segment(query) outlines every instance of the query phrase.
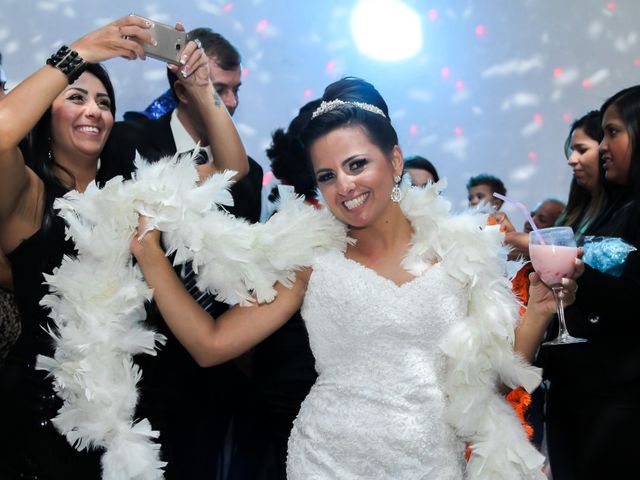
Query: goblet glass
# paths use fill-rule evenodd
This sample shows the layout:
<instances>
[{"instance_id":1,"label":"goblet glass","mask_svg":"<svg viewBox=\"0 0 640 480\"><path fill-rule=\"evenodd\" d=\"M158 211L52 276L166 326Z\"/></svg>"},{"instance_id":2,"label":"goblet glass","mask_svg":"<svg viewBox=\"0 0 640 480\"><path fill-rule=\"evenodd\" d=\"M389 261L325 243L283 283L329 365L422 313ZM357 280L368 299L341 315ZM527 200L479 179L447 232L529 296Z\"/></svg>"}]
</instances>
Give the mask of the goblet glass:
<instances>
[{"instance_id":1,"label":"goblet glass","mask_svg":"<svg viewBox=\"0 0 640 480\"><path fill-rule=\"evenodd\" d=\"M546 285L552 290L555 301L559 323L559 333L556 339L544 343L544 345L561 345L585 342L588 340L571 336L567 330L562 299L559 294L562 289L561 278L573 276L578 249L577 248L573 230L569 227L553 227L531 231L529 235L529 253L534 268Z\"/></svg>"}]
</instances>

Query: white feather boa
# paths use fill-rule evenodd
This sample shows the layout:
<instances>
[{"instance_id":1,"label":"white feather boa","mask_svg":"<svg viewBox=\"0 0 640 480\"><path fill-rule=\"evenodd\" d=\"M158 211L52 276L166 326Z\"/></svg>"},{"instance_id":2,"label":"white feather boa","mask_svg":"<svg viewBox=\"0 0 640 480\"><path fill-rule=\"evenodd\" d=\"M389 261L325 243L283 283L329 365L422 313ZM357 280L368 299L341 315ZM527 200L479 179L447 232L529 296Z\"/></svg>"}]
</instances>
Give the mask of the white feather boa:
<instances>
[{"instance_id":1,"label":"white feather boa","mask_svg":"<svg viewBox=\"0 0 640 480\"><path fill-rule=\"evenodd\" d=\"M495 388L501 383L513 388L520 386L531 392L540 383L540 370L528 364L513 352L515 324L518 318L518 304L506 275L506 249L502 246L503 236L498 227L486 227L486 216L472 211L455 216L449 215L450 205L439 194L445 183L441 182L426 189L409 189L400 206L415 228L412 245L407 256L403 261L403 266L414 275L420 275L434 258L440 261L448 273L469 287L468 311L466 318L452 326L440 345L446 357L447 374L443 388L447 398L447 419L455 429L460 438L470 443L472 454L467 466L466 479L512 480L519 479L546 479L541 469L545 459L531 444L513 410Z\"/></svg>"},{"instance_id":2,"label":"white feather boa","mask_svg":"<svg viewBox=\"0 0 640 480\"><path fill-rule=\"evenodd\" d=\"M152 297L138 268L132 264L129 246L140 212L152 218L151 227L163 231L168 253L176 252L175 263L191 262L199 274L198 287L215 293L220 300L230 303L274 300L276 281L287 285L295 279L295 269L312 264L316 254L335 248L345 249L348 241L346 228L334 220L328 211L314 209L290 192L282 191L279 211L265 224L252 225L216 208L233 203L228 189L233 172L214 175L197 187L198 176L191 159L171 159L149 164L137 158L137 171L132 181L110 180L102 190L92 183L84 193L70 192L54 204L67 224L67 235L72 238L78 251L77 258L65 257L60 267L46 279L51 291L40 303L50 309L56 328L50 331L56 347L54 358L39 356L37 368L48 371L54 378L54 388L64 403L53 423L78 450L99 447L106 449L102 458L103 478L107 480L149 480L162 478L164 464L159 458L158 434L146 419L135 422L133 418L138 397L136 386L143 372L132 362L133 355L143 353L155 355L157 345L166 339L145 327L144 303Z\"/></svg>"},{"instance_id":3,"label":"white feather boa","mask_svg":"<svg viewBox=\"0 0 640 480\"><path fill-rule=\"evenodd\" d=\"M65 257L60 268L47 278L51 293L42 300L56 325L54 358L39 357L38 367L53 374L56 392L65 401L54 423L75 448L103 447L103 479L161 479L163 464L159 459L157 435L147 420L132 421L137 398L136 385L142 375L131 356L140 353L155 354L156 345L165 339L144 327L144 304L152 296L137 267L132 265L128 246L140 212L152 218L151 228L163 230L168 253L176 252L175 263L193 262L200 289L214 292L218 298L229 303L270 302L275 296L275 282L291 283L296 268L312 264L316 255L331 249L345 250L348 240L346 227L331 216L327 209L317 210L283 190L279 212L264 225L252 225L215 208L233 202L227 189L231 173L218 174L196 187L197 175L191 161L167 160L149 165L137 159L138 171L132 181L111 180L102 190L91 184L83 194L72 192L55 202L79 251L76 258ZM440 345L447 359L447 375L444 386L448 399L447 418L461 438L471 443L472 453L465 476L470 479L545 479L540 469L544 459L530 444L512 409L496 390L497 383L534 389L540 380L539 371L519 359L512 350L518 306L504 273L506 257L499 228L486 227L486 217L473 212L451 217L449 204L438 195L443 183L424 189L408 189L401 206L414 228L413 243L402 265L415 275L421 274L433 258L440 260L448 273L470 287L468 317L452 327Z\"/></svg>"}]
</instances>

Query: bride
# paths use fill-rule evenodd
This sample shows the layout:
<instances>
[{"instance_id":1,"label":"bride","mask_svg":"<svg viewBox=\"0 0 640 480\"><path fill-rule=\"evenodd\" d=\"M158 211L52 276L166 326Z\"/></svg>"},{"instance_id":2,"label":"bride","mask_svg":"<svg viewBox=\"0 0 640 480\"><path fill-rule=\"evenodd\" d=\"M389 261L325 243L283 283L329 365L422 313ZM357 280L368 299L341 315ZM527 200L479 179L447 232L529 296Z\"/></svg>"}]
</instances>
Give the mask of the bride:
<instances>
[{"instance_id":1,"label":"bride","mask_svg":"<svg viewBox=\"0 0 640 480\"><path fill-rule=\"evenodd\" d=\"M133 239L130 246L170 328L202 367L222 363L245 352L279 328L300 308L306 323L319 377L301 408L289 441L287 473L289 479L380 479L545 478L540 469L544 459L529 443L515 415L495 386L536 388L540 373L523 360L531 358L556 307L549 289L532 273L529 307L516 328L517 303L503 274L506 257L498 228L482 228L487 220L480 214L449 215L449 205L438 193L439 186L405 190L400 187L404 159L384 100L371 83L348 77L329 86L303 134L318 185L326 204L337 220L347 225L353 241L342 250L320 254L308 268L299 271L291 289L277 284L277 298L271 303L234 308L213 320L184 289L164 253L157 230ZM574 299L575 283L568 279L563 293L568 303ZM468 463L464 459L465 445L472 450ZM146 228L146 219L141 217L140 231Z\"/></svg>"}]
</instances>

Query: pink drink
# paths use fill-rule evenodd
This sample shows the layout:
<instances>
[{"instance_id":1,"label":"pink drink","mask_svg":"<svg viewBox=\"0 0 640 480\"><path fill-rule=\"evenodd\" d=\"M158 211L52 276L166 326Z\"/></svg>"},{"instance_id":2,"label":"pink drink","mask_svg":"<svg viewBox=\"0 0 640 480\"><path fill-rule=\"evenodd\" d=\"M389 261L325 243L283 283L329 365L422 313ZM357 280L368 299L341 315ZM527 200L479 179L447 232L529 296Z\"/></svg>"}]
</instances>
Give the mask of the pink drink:
<instances>
[{"instance_id":1,"label":"pink drink","mask_svg":"<svg viewBox=\"0 0 640 480\"><path fill-rule=\"evenodd\" d=\"M535 269L539 274L544 282L549 286L555 286L560 284L563 277L570 277L574 274L575 262L578 251L577 247L531 244L529 247L530 258Z\"/></svg>"}]
</instances>

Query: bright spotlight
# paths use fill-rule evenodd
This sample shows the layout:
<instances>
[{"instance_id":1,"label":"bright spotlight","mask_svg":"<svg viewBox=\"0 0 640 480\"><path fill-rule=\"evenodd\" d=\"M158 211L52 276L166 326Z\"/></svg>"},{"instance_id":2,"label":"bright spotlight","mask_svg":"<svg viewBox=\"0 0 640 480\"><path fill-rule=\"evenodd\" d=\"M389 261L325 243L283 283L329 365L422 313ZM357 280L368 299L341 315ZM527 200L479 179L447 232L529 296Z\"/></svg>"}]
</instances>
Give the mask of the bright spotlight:
<instances>
[{"instance_id":1,"label":"bright spotlight","mask_svg":"<svg viewBox=\"0 0 640 480\"><path fill-rule=\"evenodd\" d=\"M396 61L408 59L416 55L422 49L422 30L420 16L415 10L399 0L361 0L354 8L351 18L351 29L358 50L363 54L376 59L386 61Z\"/></svg>"}]
</instances>

